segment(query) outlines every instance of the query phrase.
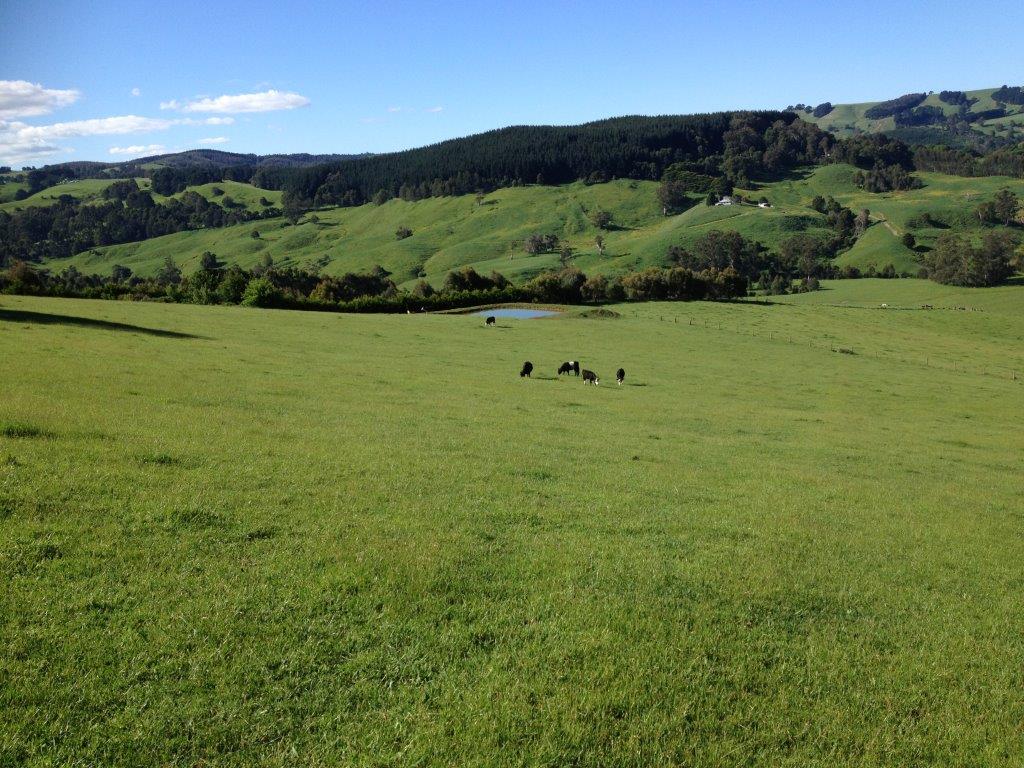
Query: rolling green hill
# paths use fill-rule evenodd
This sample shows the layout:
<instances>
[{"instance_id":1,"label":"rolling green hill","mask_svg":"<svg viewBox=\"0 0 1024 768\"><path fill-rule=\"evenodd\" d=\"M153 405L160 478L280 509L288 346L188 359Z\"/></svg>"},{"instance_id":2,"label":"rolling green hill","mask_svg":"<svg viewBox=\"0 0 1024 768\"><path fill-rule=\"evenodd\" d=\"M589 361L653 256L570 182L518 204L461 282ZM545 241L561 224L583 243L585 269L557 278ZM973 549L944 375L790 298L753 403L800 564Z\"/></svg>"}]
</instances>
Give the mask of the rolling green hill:
<instances>
[{"instance_id":1,"label":"rolling green hill","mask_svg":"<svg viewBox=\"0 0 1024 768\"><path fill-rule=\"evenodd\" d=\"M90 202L102 199L103 190L115 181L111 179L82 179L69 181L46 188L20 201L10 199L0 205L0 210L10 212L29 207L53 205L63 195L69 195L82 202ZM151 186L149 179L142 178L136 178L140 188L147 189Z\"/></svg>"},{"instance_id":2,"label":"rolling green hill","mask_svg":"<svg viewBox=\"0 0 1024 768\"><path fill-rule=\"evenodd\" d=\"M479 206L473 196L432 198L412 203L395 199L384 204L321 210L290 226L282 217L224 228L182 232L141 242L106 247L47 263L54 270L73 264L81 271L107 273L114 264L126 265L139 275L152 275L169 256L187 272L195 269L202 252L212 251L225 262L252 267L268 256L278 265L319 266L325 274L362 271L381 263L402 284L422 276L438 284L449 270L469 264L481 272L499 271L513 279L524 279L558 264L557 254L526 255L520 242L532 233L555 233L575 249L575 264L588 273L616 273L665 262L669 245L686 245L712 229L735 230L772 248L798 232L826 235L824 218L807 206L815 195L832 196L853 210L870 209L875 223L851 250L839 257L839 263L861 267L894 265L898 271L918 272L917 254L901 245L900 236L912 230L921 247L928 247L941 232L939 228L912 229L912 219L925 212L970 234L981 233L973 208L1005 186L1024 196L1024 181L998 177L966 178L925 173L923 189L883 194L866 193L854 186L852 166L830 165L811 169L784 180L740 192L749 198L767 197L774 207L765 210L753 205L710 208L700 203L681 214L664 218L656 197L656 183L622 180L596 185L532 186L501 189L487 196ZM274 193L225 182L217 184L237 199L254 205L263 194L276 202ZM613 213L614 228L603 233L591 224L587 215L597 208ZM399 241L394 234L399 225L411 228L414 235ZM595 243L597 234L605 239L606 253L600 254ZM211 184L196 189L209 196Z\"/></svg>"},{"instance_id":3,"label":"rolling green hill","mask_svg":"<svg viewBox=\"0 0 1024 768\"><path fill-rule=\"evenodd\" d=\"M821 117L802 111L798 112L801 118L839 136L849 136L859 132L899 134L894 118L870 119L865 112L883 102L866 102L853 104L836 104L831 112ZM1011 138L1015 135L1024 140L1024 106L1011 104L1000 105L991 97L996 87L965 92L968 99L974 100L969 109L974 112L984 112L1004 105L1008 114L1004 117L995 118L972 123L972 128L977 132L992 136ZM938 92L931 92L920 106L940 108L948 117L958 114L959 106L941 101Z\"/></svg>"},{"instance_id":4,"label":"rolling green hill","mask_svg":"<svg viewBox=\"0 0 1024 768\"><path fill-rule=\"evenodd\" d=\"M104 200L101 193L118 179L82 179L69 181L46 188L20 201L13 200L13 192L25 184L12 184L1 186L0 190L13 189L2 198L6 201L0 204L0 211L12 212L29 207L53 205L63 195L69 195L84 203ZM263 209L260 199L265 198L274 206L280 207L282 194L278 191L263 190L246 183L231 181L223 181L189 188L212 202L222 202L225 195L249 210L258 211ZM152 184L150 179L142 177L134 179L142 190L151 190ZM168 200L165 196L153 193L153 199L159 203ZM223 189L224 196L213 195L214 188ZM172 197L180 198L183 193L178 193Z\"/></svg>"}]
</instances>

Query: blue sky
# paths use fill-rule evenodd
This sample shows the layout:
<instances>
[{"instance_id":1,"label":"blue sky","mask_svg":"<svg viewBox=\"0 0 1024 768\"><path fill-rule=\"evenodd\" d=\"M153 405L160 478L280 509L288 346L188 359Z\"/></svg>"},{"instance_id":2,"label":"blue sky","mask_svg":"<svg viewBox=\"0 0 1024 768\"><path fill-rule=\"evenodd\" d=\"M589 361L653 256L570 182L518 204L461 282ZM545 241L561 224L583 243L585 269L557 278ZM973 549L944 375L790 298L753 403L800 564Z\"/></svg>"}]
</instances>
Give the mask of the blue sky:
<instances>
[{"instance_id":1,"label":"blue sky","mask_svg":"<svg viewBox=\"0 0 1024 768\"><path fill-rule=\"evenodd\" d=\"M245 2L176 0L172 3L1 0L0 5L0 164L38 165L72 159L109 160L201 146L240 152L378 152L401 149L512 124L572 123L625 114L688 113L726 109L783 107L787 104L876 100L918 90L965 89L1024 83L1024 2L868 1L857 3L725 0L721 2L501 2Z\"/></svg>"}]
</instances>

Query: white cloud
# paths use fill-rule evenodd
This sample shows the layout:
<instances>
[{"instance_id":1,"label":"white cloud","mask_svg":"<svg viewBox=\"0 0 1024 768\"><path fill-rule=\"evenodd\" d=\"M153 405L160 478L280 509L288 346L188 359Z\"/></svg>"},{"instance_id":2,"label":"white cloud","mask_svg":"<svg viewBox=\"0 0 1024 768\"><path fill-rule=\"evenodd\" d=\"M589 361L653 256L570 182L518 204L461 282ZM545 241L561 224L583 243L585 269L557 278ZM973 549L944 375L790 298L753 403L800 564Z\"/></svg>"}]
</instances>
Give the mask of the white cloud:
<instances>
[{"instance_id":1,"label":"white cloud","mask_svg":"<svg viewBox=\"0 0 1024 768\"><path fill-rule=\"evenodd\" d=\"M150 144L148 145L134 145L123 147L110 147L108 152L113 155L133 155L138 156L165 153L166 147L160 144Z\"/></svg>"},{"instance_id":2,"label":"white cloud","mask_svg":"<svg viewBox=\"0 0 1024 768\"><path fill-rule=\"evenodd\" d=\"M130 92L131 96L136 97L140 96L141 94L141 90L137 87L133 87Z\"/></svg>"},{"instance_id":3,"label":"white cloud","mask_svg":"<svg viewBox=\"0 0 1024 768\"><path fill-rule=\"evenodd\" d=\"M188 113L204 112L223 113L250 113L289 110L306 106L311 103L307 97L294 93L271 89L263 92L200 98L184 103L173 100L161 103L159 108L179 110Z\"/></svg>"},{"instance_id":4,"label":"white cloud","mask_svg":"<svg viewBox=\"0 0 1024 768\"><path fill-rule=\"evenodd\" d=\"M235 121L235 119L231 117L211 117L201 121L206 125L232 125Z\"/></svg>"},{"instance_id":5,"label":"white cloud","mask_svg":"<svg viewBox=\"0 0 1024 768\"><path fill-rule=\"evenodd\" d=\"M183 121L127 115L103 118L97 118L38 126L33 126L18 122L0 123L0 145L11 133L22 139L49 139L104 135L117 135L164 130Z\"/></svg>"},{"instance_id":6,"label":"white cloud","mask_svg":"<svg viewBox=\"0 0 1024 768\"><path fill-rule=\"evenodd\" d=\"M33 126L19 121L0 121L0 159L5 164L19 163L71 150L54 143L59 140L87 136L120 135L161 131L180 125L196 126L225 124L232 118L208 118L204 119L184 118L166 119L126 115Z\"/></svg>"},{"instance_id":7,"label":"white cloud","mask_svg":"<svg viewBox=\"0 0 1024 768\"><path fill-rule=\"evenodd\" d=\"M230 140L226 137L222 136L215 137L211 137L199 139L196 144L203 145L215 145L227 143Z\"/></svg>"},{"instance_id":8,"label":"white cloud","mask_svg":"<svg viewBox=\"0 0 1024 768\"><path fill-rule=\"evenodd\" d=\"M41 159L61 152L65 152L70 150L39 139L30 139L24 140L16 139L8 140L4 134L0 131L0 163L5 164L16 165Z\"/></svg>"},{"instance_id":9,"label":"white cloud","mask_svg":"<svg viewBox=\"0 0 1024 768\"><path fill-rule=\"evenodd\" d=\"M441 106L437 106L426 109L427 112L432 113L438 113L442 112L444 108Z\"/></svg>"},{"instance_id":10,"label":"white cloud","mask_svg":"<svg viewBox=\"0 0 1024 768\"><path fill-rule=\"evenodd\" d=\"M0 80L0 120L18 117L27 117L47 114L58 108L70 105L80 97L78 90L67 90L45 89L42 85L20 80Z\"/></svg>"}]
</instances>

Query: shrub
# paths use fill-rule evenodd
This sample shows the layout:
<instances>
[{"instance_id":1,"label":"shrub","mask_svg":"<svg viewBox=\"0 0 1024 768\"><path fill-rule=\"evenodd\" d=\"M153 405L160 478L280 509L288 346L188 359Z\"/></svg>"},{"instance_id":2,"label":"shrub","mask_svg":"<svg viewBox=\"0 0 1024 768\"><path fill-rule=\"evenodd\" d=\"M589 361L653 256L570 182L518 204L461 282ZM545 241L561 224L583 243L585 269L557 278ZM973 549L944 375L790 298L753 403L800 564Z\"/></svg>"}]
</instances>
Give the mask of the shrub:
<instances>
[{"instance_id":1,"label":"shrub","mask_svg":"<svg viewBox=\"0 0 1024 768\"><path fill-rule=\"evenodd\" d=\"M245 289L241 302L244 306L265 308L279 305L282 299L282 294L267 277L255 277L250 280Z\"/></svg>"},{"instance_id":2,"label":"shrub","mask_svg":"<svg viewBox=\"0 0 1024 768\"><path fill-rule=\"evenodd\" d=\"M614 216L609 212L601 209L597 209L590 214L590 219L593 225L603 230L608 229L612 222Z\"/></svg>"},{"instance_id":3,"label":"shrub","mask_svg":"<svg viewBox=\"0 0 1024 768\"><path fill-rule=\"evenodd\" d=\"M397 240L402 240L412 236L413 232L411 229L406 226L399 226L395 232L395 236Z\"/></svg>"},{"instance_id":4,"label":"shrub","mask_svg":"<svg viewBox=\"0 0 1024 768\"><path fill-rule=\"evenodd\" d=\"M433 296L436 292L432 285L425 280L419 280L413 287L410 292L411 297L419 299L425 299Z\"/></svg>"}]
</instances>

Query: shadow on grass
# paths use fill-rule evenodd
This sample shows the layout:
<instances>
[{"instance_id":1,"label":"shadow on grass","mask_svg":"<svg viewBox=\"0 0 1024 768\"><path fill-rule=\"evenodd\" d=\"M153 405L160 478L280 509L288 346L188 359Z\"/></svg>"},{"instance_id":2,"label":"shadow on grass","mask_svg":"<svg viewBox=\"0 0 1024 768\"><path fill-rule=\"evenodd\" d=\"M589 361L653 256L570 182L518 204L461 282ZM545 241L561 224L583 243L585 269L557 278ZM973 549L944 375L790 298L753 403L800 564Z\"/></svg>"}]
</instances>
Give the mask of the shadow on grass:
<instances>
[{"instance_id":1,"label":"shadow on grass","mask_svg":"<svg viewBox=\"0 0 1024 768\"><path fill-rule=\"evenodd\" d=\"M51 324L77 326L138 333L167 338L201 339L206 337L186 333L152 328L85 317L44 313L20 310L0 309L0 321L23 323L33 323L47 325Z\"/></svg>"}]
</instances>

